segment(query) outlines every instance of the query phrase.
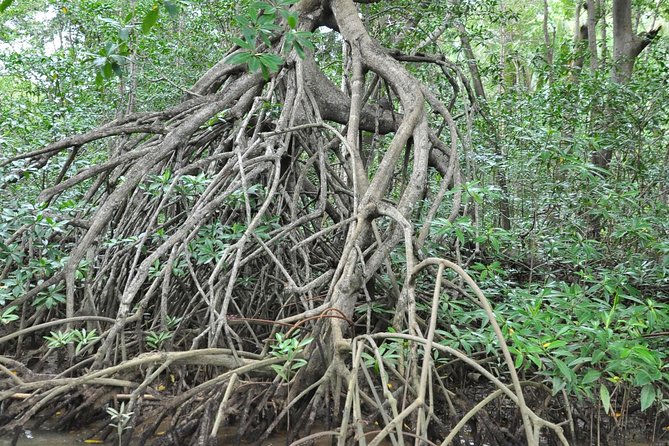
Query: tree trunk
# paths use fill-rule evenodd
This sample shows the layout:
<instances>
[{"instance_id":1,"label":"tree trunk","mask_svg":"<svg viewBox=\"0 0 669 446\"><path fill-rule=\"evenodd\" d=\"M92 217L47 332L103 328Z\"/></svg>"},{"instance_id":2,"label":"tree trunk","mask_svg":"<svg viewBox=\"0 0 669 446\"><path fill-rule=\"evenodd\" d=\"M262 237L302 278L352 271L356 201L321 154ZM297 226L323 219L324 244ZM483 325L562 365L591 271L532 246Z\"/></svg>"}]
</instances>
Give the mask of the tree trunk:
<instances>
[{"instance_id":1,"label":"tree trunk","mask_svg":"<svg viewBox=\"0 0 669 446\"><path fill-rule=\"evenodd\" d=\"M590 69L592 73L596 72L598 66L597 37L596 28L598 13L595 0L587 0L587 35L590 64Z\"/></svg>"},{"instance_id":2,"label":"tree trunk","mask_svg":"<svg viewBox=\"0 0 669 446\"><path fill-rule=\"evenodd\" d=\"M630 80L636 59L641 52L655 37L659 31L660 27L650 30L641 37L637 36L634 31L632 25L632 17L631 0L614 0L612 13L613 17L613 32L614 48L613 52L614 66L612 77L615 82L624 83Z\"/></svg>"},{"instance_id":3,"label":"tree trunk","mask_svg":"<svg viewBox=\"0 0 669 446\"><path fill-rule=\"evenodd\" d=\"M486 97L478 66L475 55L472 48L469 36L464 26L460 21L456 21L455 24L461 42L462 48L467 59L467 64L471 77L475 93L478 99L485 102Z\"/></svg>"},{"instance_id":4,"label":"tree trunk","mask_svg":"<svg viewBox=\"0 0 669 446\"><path fill-rule=\"evenodd\" d=\"M543 16L542 29L544 37L544 42L546 54L546 63L552 70L554 54L554 47L553 49L554 38L555 37L551 38L548 27L549 17L548 0L543 0Z\"/></svg>"},{"instance_id":5,"label":"tree trunk","mask_svg":"<svg viewBox=\"0 0 669 446\"><path fill-rule=\"evenodd\" d=\"M641 51L653 40L659 31L660 27L652 29L641 37L637 36L633 31L632 20L631 0L614 0L612 13L613 15L613 65L612 78L614 82L623 84L628 82L631 78L636 60ZM613 154L611 146L596 151L593 155L593 163L597 166L603 169L608 169ZM613 116L609 116L609 120L614 120ZM614 112L608 111L610 115Z\"/></svg>"}]
</instances>

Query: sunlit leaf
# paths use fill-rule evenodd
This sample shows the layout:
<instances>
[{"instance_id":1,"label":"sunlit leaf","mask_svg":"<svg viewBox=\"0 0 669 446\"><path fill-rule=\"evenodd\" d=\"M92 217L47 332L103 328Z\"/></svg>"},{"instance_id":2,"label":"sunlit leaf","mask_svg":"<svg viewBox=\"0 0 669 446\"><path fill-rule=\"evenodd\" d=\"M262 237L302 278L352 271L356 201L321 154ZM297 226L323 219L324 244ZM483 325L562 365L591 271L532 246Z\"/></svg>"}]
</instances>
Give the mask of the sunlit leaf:
<instances>
[{"instance_id":1,"label":"sunlit leaf","mask_svg":"<svg viewBox=\"0 0 669 446\"><path fill-rule=\"evenodd\" d=\"M150 10L144 17L142 21L141 30L143 34L147 34L150 30L156 23L158 19L159 13L159 8L155 4Z\"/></svg>"},{"instance_id":2,"label":"sunlit leaf","mask_svg":"<svg viewBox=\"0 0 669 446\"><path fill-rule=\"evenodd\" d=\"M13 0L3 0L1 4L0 2L0 12L2 12L6 10L13 2Z\"/></svg>"}]
</instances>

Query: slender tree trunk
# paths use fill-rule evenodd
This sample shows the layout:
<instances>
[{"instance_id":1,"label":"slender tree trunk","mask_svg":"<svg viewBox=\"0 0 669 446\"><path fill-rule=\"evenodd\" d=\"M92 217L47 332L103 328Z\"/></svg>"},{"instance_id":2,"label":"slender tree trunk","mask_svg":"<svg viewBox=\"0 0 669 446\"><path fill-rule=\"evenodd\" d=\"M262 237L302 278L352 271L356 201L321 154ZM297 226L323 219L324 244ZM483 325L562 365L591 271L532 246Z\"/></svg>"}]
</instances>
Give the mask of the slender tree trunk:
<instances>
[{"instance_id":1,"label":"slender tree trunk","mask_svg":"<svg viewBox=\"0 0 669 446\"><path fill-rule=\"evenodd\" d=\"M612 13L613 19L613 65L612 78L614 82L622 84L629 82L631 78L635 62L638 56L644 48L650 44L660 30L660 27L652 29L640 37L634 33L632 23L632 17L631 0L614 0ZM604 169L608 169L612 156L612 147L608 146L593 153L593 164ZM613 119L613 112L609 111L609 120Z\"/></svg>"},{"instance_id":2,"label":"slender tree trunk","mask_svg":"<svg viewBox=\"0 0 669 446\"><path fill-rule=\"evenodd\" d=\"M543 0L543 30L545 46L546 54L546 61L549 67L552 67L554 54L552 40L549 33L548 26L549 13L548 6L548 0Z\"/></svg>"},{"instance_id":3,"label":"slender tree trunk","mask_svg":"<svg viewBox=\"0 0 669 446\"><path fill-rule=\"evenodd\" d=\"M464 26L460 21L456 21L455 28L456 26L463 50L467 59L467 63L475 93L479 100L485 100L486 97L477 62L471 44L468 34Z\"/></svg>"},{"instance_id":4,"label":"slender tree trunk","mask_svg":"<svg viewBox=\"0 0 669 446\"><path fill-rule=\"evenodd\" d=\"M501 196L499 204L499 208L500 218L499 223L502 228L509 231L511 227L511 220L510 222L511 213L508 189L508 184L506 176L505 167L501 166L496 168L495 176L501 190ZM504 91L506 84L506 47L509 37L504 23L502 22L500 26L500 81L499 85L500 93ZM496 128L496 140L494 146L496 155L501 159L506 159L503 148L500 142L503 141L504 128ZM500 11L503 15L505 11L505 5L503 0L500 4Z\"/></svg>"},{"instance_id":5,"label":"slender tree trunk","mask_svg":"<svg viewBox=\"0 0 669 446\"><path fill-rule=\"evenodd\" d=\"M596 36L597 38L596 27L598 14L596 0L587 0L587 32L590 63L590 69L592 73L596 72L598 65L597 43Z\"/></svg>"},{"instance_id":6,"label":"slender tree trunk","mask_svg":"<svg viewBox=\"0 0 669 446\"><path fill-rule=\"evenodd\" d=\"M580 25L580 18L582 7L581 2L578 2L575 12L574 25L574 50L576 55L572 63L571 77L574 82L578 81L579 76L584 63L585 49L588 39L588 32L587 25Z\"/></svg>"},{"instance_id":7,"label":"slender tree trunk","mask_svg":"<svg viewBox=\"0 0 669 446\"><path fill-rule=\"evenodd\" d=\"M608 25L607 21L606 2L602 0L598 0L598 9L599 15L601 22L600 30L601 36L601 57L600 59L601 65L606 65L608 55L607 30Z\"/></svg>"},{"instance_id":8,"label":"slender tree trunk","mask_svg":"<svg viewBox=\"0 0 669 446\"><path fill-rule=\"evenodd\" d=\"M577 47L579 42L582 40L582 36L580 22L580 18L582 6L582 3L579 1L576 6L574 16L574 47Z\"/></svg>"}]
</instances>

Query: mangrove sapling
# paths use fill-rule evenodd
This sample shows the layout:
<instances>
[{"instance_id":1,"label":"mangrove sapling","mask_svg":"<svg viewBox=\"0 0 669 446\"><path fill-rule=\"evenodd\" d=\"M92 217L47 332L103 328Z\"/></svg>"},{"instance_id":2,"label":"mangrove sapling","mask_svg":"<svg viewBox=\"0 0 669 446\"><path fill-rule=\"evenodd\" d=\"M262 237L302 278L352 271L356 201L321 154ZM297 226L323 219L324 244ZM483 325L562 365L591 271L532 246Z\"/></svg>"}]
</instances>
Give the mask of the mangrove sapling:
<instances>
[{"instance_id":1,"label":"mangrove sapling","mask_svg":"<svg viewBox=\"0 0 669 446\"><path fill-rule=\"evenodd\" d=\"M124 430L131 428L130 423L133 413L132 411L127 411L125 406L125 402L121 402L118 411L112 407L107 407L107 412L110 416L112 421L113 422L109 424L116 429L118 440L118 445L123 446L123 434Z\"/></svg>"}]
</instances>

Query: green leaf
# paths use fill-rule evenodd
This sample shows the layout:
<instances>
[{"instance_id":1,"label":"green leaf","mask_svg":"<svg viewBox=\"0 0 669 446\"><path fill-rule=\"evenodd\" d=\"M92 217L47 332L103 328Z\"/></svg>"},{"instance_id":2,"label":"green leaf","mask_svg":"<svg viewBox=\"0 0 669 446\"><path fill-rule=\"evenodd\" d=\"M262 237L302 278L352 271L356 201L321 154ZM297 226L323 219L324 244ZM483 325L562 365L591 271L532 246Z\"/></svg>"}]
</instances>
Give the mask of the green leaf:
<instances>
[{"instance_id":1,"label":"green leaf","mask_svg":"<svg viewBox=\"0 0 669 446\"><path fill-rule=\"evenodd\" d=\"M527 356L530 361L539 369L541 369L543 364L541 358L538 356L534 354L528 354Z\"/></svg>"},{"instance_id":2,"label":"green leaf","mask_svg":"<svg viewBox=\"0 0 669 446\"><path fill-rule=\"evenodd\" d=\"M115 74L119 77L122 77L123 75L123 71L120 65L119 64L114 62L115 63L111 63L112 70L113 70Z\"/></svg>"},{"instance_id":3,"label":"green leaf","mask_svg":"<svg viewBox=\"0 0 669 446\"><path fill-rule=\"evenodd\" d=\"M261 32L259 35L259 38L260 36L262 42L269 47L272 45L270 40L267 34Z\"/></svg>"},{"instance_id":4,"label":"green leaf","mask_svg":"<svg viewBox=\"0 0 669 446\"><path fill-rule=\"evenodd\" d=\"M0 4L0 12L2 12L6 10L13 2L13 0L5 0L1 3Z\"/></svg>"},{"instance_id":5,"label":"green leaf","mask_svg":"<svg viewBox=\"0 0 669 446\"><path fill-rule=\"evenodd\" d=\"M261 64L259 59L256 55L252 55L249 59L247 63L250 71L253 72L257 72L260 68Z\"/></svg>"},{"instance_id":6,"label":"green leaf","mask_svg":"<svg viewBox=\"0 0 669 446\"><path fill-rule=\"evenodd\" d=\"M246 63L252 58L251 54L245 51L244 51L233 54L226 59L226 63L233 65L242 64Z\"/></svg>"},{"instance_id":7,"label":"green leaf","mask_svg":"<svg viewBox=\"0 0 669 446\"><path fill-rule=\"evenodd\" d=\"M128 40L130 35L131 29L130 27L124 27L119 30L119 38L124 41L126 41Z\"/></svg>"},{"instance_id":8,"label":"green leaf","mask_svg":"<svg viewBox=\"0 0 669 446\"><path fill-rule=\"evenodd\" d=\"M605 352L601 350L595 350L592 355L592 362L593 364L597 364L605 355Z\"/></svg>"},{"instance_id":9,"label":"green leaf","mask_svg":"<svg viewBox=\"0 0 669 446\"><path fill-rule=\"evenodd\" d=\"M147 13L142 21L141 29L143 34L147 34L150 30L156 23L159 15L159 9L157 5L154 5L148 13Z\"/></svg>"},{"instance_id":10,"label":"green leaf","mask_svg":"<svg viewBox=\"0 0 669 446\"><path fill-rule=\"evenodd\" d=\"M312 41L313 35L310 31L297 31L294 33L296 37L296 41L305 49L315 50L315 47Z\"/></svg>"},{"instance_id":11,"label":"green leaf","mask_svg":"<svg viewBox=\"0 0 669 446\"><path fill-rule=\"evenodd\" d=\"M263 29L268 29L272 28L273 23L275 19L275 17L274 13L269 13L271 14L263 14L259 16L257 20L257 24Z\"/></svg>"},{"instance_id":12,"label":"green leaf","mask_svg":"<svg viewBox=\"0 0 669 446\"><path fill-rule=\"evenodd\" d=\"M585 375L583 378L582 383L584 385L586 385L596 381L600 378L601 374L601 372L597 370L593 369L590 369Z\"/></svg>"},{"instance_id":13,"label":"green leaf","mask_svg":"<svg viewBox=\"0 0 669 446\"><path fill-rule=\"evenodd\" d=\"M281 10L281 15L283 16L287 23L290 28L291 29L295 29L297 25L298 21L298 17L296 12L293 11Z\"/></svg>"},{"instance_id":14,"label":"green leaf","mask_svg":"<svg viewBox=\"0 0 669 446\"><path fill-rule=\"evenodd\" d=\"M644 411L653 405L655 401L656 397L656 392L654 388L651 384L647 384L642 388L640 397L641 403L641 410Z\"/></svg>"},{"instance_id":15,"label":"green leaf","mask_svg":"<svg viewBox=\"0 0 669 446\"><path fill-rule=\"evenodd\" d=\"M561 360L556 358L553 358L553 360L560 372L562 374L566 381L571 382L575 376L573 371Z\"/></svg>"},{"instance_id":16,"label":"green leaf","mask_svg":"<svg viewBox=\"0 0 669 446\"><path fill-rule=\"evenodd\" d=\"M232 42L239 46L240 47L250 51L254 51L255 47L251 42L250 40L243 40L235 37L231 37Z\"/></svg>"},{"instance_id":17,"label":"green leaf","mask_svg":"<svg viewBox=\"0 0 669 446\"><path fill-rule=\"evenodd\" d=\"M287 33L285 37L284 43L283 46L283 50L282 50L284 54L289 53L293 45L293 43L295 39L295 34L293 33Z\"/></svg>"},{"instance_id":18,"label":"green leaf","mask_svg":"<svg viewBox=\"0 0 669 446\"><path fill-rule=\"evenodd\" d=\"M179 11L179 7L178 6L175 2L168 0L164 0L163 4L169 15L173 18L174 18L178 15Z\"/></svg>"},{"instance_id":19,"label":"green leaf","mask_svg":"<svg viewBox=\"0 0 669 446\"><path fill-rule=\"evenodd\" d=\"M605 413L609 414L611 410L610 395L608 388L603 384L601 384L600 387L600 397L602 404L603 404Z\"/></svg>"},{"instance_id":20,"label":"green leaf","mask_svg":"<svg viewBox=\"0 0 669 446\"><path fill-rule=\"evenodd\" d=\"M261 65L261 70L263 77L266 81L269 80L270 76L270 72L266 65Z\"/></svg>"},{"instance_id":21,"label":"green leaf","mask_svg":"<svg viewBox=\"0 0 669 446\"><path fill-rule=\"evenodd\" d=\"M301 59L305 59L306 55L304 50L302 46L298 41L294 42L293 47L300 58Z\"/></svg>"},{"instance_id":22,"label":"green leaf","mask_svg":"<svg viewBox=\"0 0 669 446\"><path fill-rule=\"evenodd\" d=\"M276 55L272 54L262 54L258 56L260 61L261 65L268 68L271 72L278 71L280 67L284 62L282 58Z\"/></svg>"},{"instance_id":23,"label":"green leaf","mask_svg":"<svg viewBox=\"0 0 669 446\"><path fill-rule=\"evenodd\" d=\"M296 359L291 366L291 369L295 370L300 368L307 364L307 361L303 359Z\"/></svg>"},{"instance_id":24,"label":"green leaf","mask_svg":"<svg viewBox=\"0 0 669 446\"><path fill-rule=\"evenodd\" d=\"M566 384L560 377L556 376L553 376L551 380L552 384L552 388L551 392L554 397L558 392L564 388Z\"/></svg>"},{"instance_id":25,"label":"green leaf","mask_svg":"<svg viewBox=\"0 0 669 446\"><path fill-rule=\"evenodd\" d=\"M113 75L113 70L112 63L110 62L108 62L104 65L103 70L103 74L105 78L110 79Z\"/></svg>"},{"instance_id":26,"label":"green leaf","mask_svg":"<svg viewBox=\"0 0 669 446\"><path fill-rule=\"evenodd\" d=\"M15 320L19 319L19 315L13 314L14 312L17 308L17 306L10 306L4 311L0 317L0 322L4 324L7 324Z\"/></svg>"},{"instance_id":27,"label":"green leaf","mask_svg":"<svg viewBox=\"0 0 669 446\"><path fill-rule=\"evenodd\" d=\"M299 342L301 343L297 346L302 347L303 347L309 344L313 341L314 338L312 337L308 337Z\"/></svg>"},{"instance_id":28,"label":"green leaf","mask_svg":"<svg viewBox=\"0 0 669 446\"><path fill-rule=\"evenodd\" d=\"M645 346L637 345L632 348L633 353L640 359L644 362L652 366L656 366L658 361L654 354L649 350Z\"/></svg>"},{"instance_id":29,"label":"green leaf","mask_svg":"<svg viewBox=\"0 0 669 446\"><path fill-rule=\"evenodd\" d=\"M566 341L561 340L557 340L549 343L550 344L545 347L547 349L554 349L567 345Z\"/></svg>"},{"instance_id":30,"label":"green leaf","mask_svg":"<svg viewBox=\"0 0 669 446\"><path fill-rule=\"evenodd\" d=\"M281 366L275 364L270 366L273 369L277 375L284 379L286 379L284 368Z\"/></svg>"},{"instance_id":31,"label":"green leaf","mask_svg":"<svg viewBox=\"0 0 669 446\"><path fill-rule=\"evenodd\" d=\"M568 367L572 368L580 364L586 363L591 361L590 357L585 356L583 357L576 358L568 363Z\"/></svg>"},{"instance_id":32,"label":"green leaf","mask_svg":"<svg viewBox=\"0 0 669 446\"><path fill-rule=\"evenodd\" d=\"M243 27L242 30L242 36L243 34L245 40L252 50L254 48L253 44L250 42L255 42L255 41L257 37L257 31L248 27Z\"/></svg>"}]
</instances>

